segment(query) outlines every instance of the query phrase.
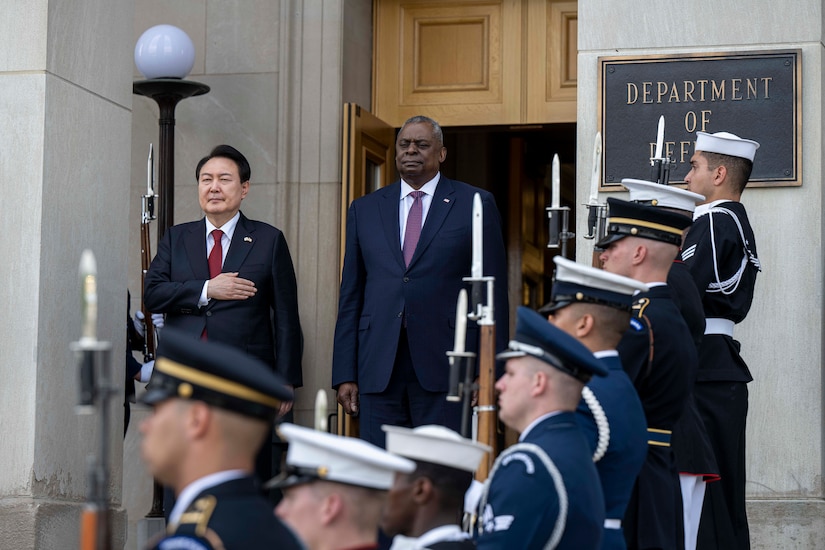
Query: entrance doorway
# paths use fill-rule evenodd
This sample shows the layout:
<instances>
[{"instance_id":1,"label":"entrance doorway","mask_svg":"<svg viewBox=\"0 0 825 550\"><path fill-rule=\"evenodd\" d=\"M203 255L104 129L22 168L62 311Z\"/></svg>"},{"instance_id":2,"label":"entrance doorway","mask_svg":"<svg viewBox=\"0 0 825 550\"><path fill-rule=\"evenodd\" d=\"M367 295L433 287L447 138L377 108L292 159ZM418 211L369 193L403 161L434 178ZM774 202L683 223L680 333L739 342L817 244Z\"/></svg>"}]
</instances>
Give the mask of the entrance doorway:
<instances>
[{"instance_id":1,"label":"entrance doorway","mask_svg":"<svg viewBox=\"0 0 825 550\"><path fill-rule=\"evenodd\" d=\"M515 308L520 305L536 308L541 307L549 298L554 264L552 259L561 250L547 248L548 226L545 208L551 201L551 170L553 155L558 154L560 159L561 205L570 207L569 229L574 231L577 207L575 193L576 171L576 125L571 123L520 127L448 127L443 129L447 156L441 171L448 177L475 185L493 193L502 217L508 257L508 283L511 312L511 334L513 328ZM575 240L571 239L567 245L567 257L575 259Z\"/></svg>"}]
</instances>

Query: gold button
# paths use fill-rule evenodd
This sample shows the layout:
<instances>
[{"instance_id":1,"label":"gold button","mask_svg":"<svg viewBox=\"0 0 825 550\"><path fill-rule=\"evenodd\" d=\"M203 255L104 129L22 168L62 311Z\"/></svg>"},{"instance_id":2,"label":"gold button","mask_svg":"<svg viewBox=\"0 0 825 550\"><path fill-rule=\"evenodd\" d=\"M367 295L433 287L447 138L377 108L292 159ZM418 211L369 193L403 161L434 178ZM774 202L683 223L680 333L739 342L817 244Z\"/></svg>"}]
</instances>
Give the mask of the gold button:
<instances>
[{"instance_id":1,"label":"gold button","mask_svg":"<svg viewBox=\"0 0 825 550\"><path fill-rule=\"evenodd\" d=\"M651 202L651 203L653 206L657 206L658 205L658 201L657 199L653 199Z\"/></svg>"},{"instance_id":2,"label":"gold button","mask_svg":"<svg viewBox=\"0 0 825 550\"><path fill-rule=\"evenodd\" d=\"M638 229L634 227L630 230L631 235L636 235L638 233Z\"/></svg>"},{"instance_id":3,"label":"gold button","mask_svg":"<svg viewBox=\"0 0 825 550\"><path fill-rule=\"evenodd\" d=\"M188 398L192 396L193 392L193 387L188 383L181 383L178 387L178 393L179 397L184 398Z\"/></svg>"},{"instance_id":4,"label":"gold button","mask_svg":"<svg viewBox=\"0 0 825 550\"><path fill-rule=\"evenodd\" d=\"M319 466L317 469L317 474L320 478L324 478L328 476L329 470L326 466Z\"/></svg>"},{"instance_id":5,"label":"gold button","mask_svg":"<svg viewBox=\"0 0 825 550\"><path fill-rule=\"evenodd\" d=\"M576 295L576 299L579 301L583 300L584 296L582 292L577 292Z\"/></svg>"}]
</instances>

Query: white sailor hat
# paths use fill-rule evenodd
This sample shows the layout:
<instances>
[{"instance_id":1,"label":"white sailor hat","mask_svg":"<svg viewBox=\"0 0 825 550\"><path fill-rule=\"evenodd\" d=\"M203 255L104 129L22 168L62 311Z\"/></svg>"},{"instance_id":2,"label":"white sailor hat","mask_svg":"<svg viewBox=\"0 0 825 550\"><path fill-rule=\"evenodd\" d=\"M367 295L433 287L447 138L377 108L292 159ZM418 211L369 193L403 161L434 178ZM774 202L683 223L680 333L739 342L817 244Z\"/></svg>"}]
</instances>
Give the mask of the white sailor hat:
<instances>
[{"instance_id":1,"label":"white sailor hat","mask_svg":"<svg viewBox=\"0 0 825 550\"><path fill-rule=\"evenodd\" d=\"M415 470L416 465L412 461L388 452L360 439L335 435L287 423L278 426L278 434L289 443L286 460L286 467L283 473L265 484L265 488L283 488L319 480L323 480L382 490L387 490L392 486L396 472L410 473Z\"/></svg>"},{"instance_id":2,"label":"white sailor hat","mask_svg":"<svg viewBox=\"0 0 825 550\"><path fill-rule=\"evenodd\" d=\"M704 202L705 196L676 187L638 179L622 179L621 184L628 189L630 201L654 206L677 209L692 213L697 203Z\"/></svg>"},{"instance_id":3,"label":"white sailor hat","mask_svg":"<svg viewBox=\"0 0 825 550\"><path fill-rule=\"evenodd\" d=\"M756 151L760 145L757 141L741 138L731 133L725 132L709 133L698 131L696 134L695 151L700 151L744 158L753 162Z\"/></svg>"},{"instance_id":4,"label":"white sailor hat","mask_svg":"<svg viewBox=\"0 0 825 550\"><path fill-rule=\"evenodd\" d=\"M426 425L411 429L395 426L383 425L382 430L386 431L386 445L389 452L415 460L433 463L474 473L485 454L491 450L489 446L464 438L454 431L445 427L436 425Z\"/></svg>"},{"instance_id":5,"label":"white sailor hat","mask_svg":"<svg viewBox=\"0 0 825 550\"><path fill-rule=\"evenodd\" d=\"M629 311L632 309L633 295L637 292L643 292L648 290L648 286L640 281L574 262L561 256L554 256L556 267L550 302L539 310L541 314L546 315L573 303L577 302L598 304Z\"/></svg>"}]
</instances>

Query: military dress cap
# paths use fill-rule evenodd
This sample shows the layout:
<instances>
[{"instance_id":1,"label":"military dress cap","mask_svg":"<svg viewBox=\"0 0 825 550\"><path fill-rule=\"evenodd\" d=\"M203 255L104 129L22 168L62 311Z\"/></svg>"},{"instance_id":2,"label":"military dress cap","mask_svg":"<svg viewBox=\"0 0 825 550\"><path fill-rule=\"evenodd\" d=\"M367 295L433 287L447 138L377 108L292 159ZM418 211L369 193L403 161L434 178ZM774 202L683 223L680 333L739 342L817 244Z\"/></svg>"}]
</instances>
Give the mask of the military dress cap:
<instances>
[{"instance_id":1,"label":"military dress cap","mask_svg":"<svg viewBox=\"0 0 825 550\"><path fill-rule=\"evenodd\" d=\"M760 145L757 141L741 138L731 133L725 132L709 133L698 131L696 134L695 151L700 151L744 158L753 162L756 151Z\"/></svg>"},{"instance_id":2,"label":"military dress cap","mask_svg":"<svg viewBox=\"0 0 825 550\"><path fill-rule=\"evenodd\" d=\"M269 420L275 419L282 402L293 400L293 395L283 379L262 362L237 349L223 344L192 338L173 328L169 327L164 329L158 348L152 377L140 402L152 405L171 398L177 398L202 401L214 406L249 416Z\"/></svg>"},{"instance_id":3,"label":"military dress cap","mask_svg":"<svg viewBox=\"0 0 825 550\"><path fill-rule=\"evenodd\" d=\"M541 314L546 315L574 303L588 303L602 305L622 310L631 311L634 293L648 291L648 286L640 281L574 262L561 256L554 256L556 267L550 302L539 310Z\"/></svg>"},{"instance_id":4,"label":"military dress cap","mask_svg":"<svg viewBox=\"0 0 825 550\"><path fill-rule=\"evenodd\" d=\"M697 203L703 202L707 198L703 195L682 189L649 181L634 179L622 179L622 185L629 190L629 201L653 206L676 209L692 213L695 209Z\"/></svg>"},{"instance_id":5,"label":"military dress cap","mask_svg":"<svg viewBox=\"0 0 825 550\"><path fill-rule=\"evenodd\" d=\"M288 444L286 463L283 473L265 484L265 488L285 488L318 480L322 480L381 490L387 490L392 486L396 472L409 473L415 470L416 464L410 460L390 453L368 442L355 438L335 435L287 423L278 426L278 433Z\"/></svg>"},{"instance_id":6,"label":"military dress cap","mask_svg":"<svg viewBox=\"0 0 825 550\"><path fill-rule=\"evenodd\" d=\"M587 384L593 375L607 376L609 370L585 346L572 336L548 322L546 318L530 308L520 306L517 311L516 333L514 339L509 342L508 350L497 354L496 359L502 360L527 356L532 356Z\"/></svg>"},{"instance_id":7,"label":"military dress cap","mask_svg":"<svg viewBox=\"0 0 825 550\"><path fill-rule=\"evenodd\" d=\"M489 446L477 442L463 437L456 432L446 427L435 425L426 425L411 429L403 427L383 425L382 429L386 434L386 449L391 453L415 460L433 463L470 472L475 472L485 454L491 450Z\"/></svg>"},{"instance_id":8,"label":"military dress cap","mask_svg":"<svg viewBox=\"0 0 825 550\"><path fill-rule=\"evenodd\" d=\"M612 243L628 236L632 236L649 239L679 246L681 245L683 230L692 224L690 217L666 209L613 198L607 198L608 208L607 235L597 243L596 247L605 248Z\"/></svg>"}]
</instances>

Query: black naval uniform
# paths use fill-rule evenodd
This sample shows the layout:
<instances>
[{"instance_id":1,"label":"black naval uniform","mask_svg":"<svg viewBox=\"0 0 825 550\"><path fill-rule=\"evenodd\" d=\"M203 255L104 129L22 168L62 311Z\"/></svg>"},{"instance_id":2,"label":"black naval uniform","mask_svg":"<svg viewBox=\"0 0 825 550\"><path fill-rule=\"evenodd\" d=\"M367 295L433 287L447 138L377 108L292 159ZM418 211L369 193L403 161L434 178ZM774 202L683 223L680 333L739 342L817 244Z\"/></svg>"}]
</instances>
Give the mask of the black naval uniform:
<instances>
[{"instance_id":1,"label":"black naval uniform","mask_svg":"<svg viewBox=\"0 0 825 550\"><path fill-rule=\"evenodd\" d=\"M648 428L648 455L637 480L623 522L628 548L683 549L684 541L681 495L677 468L670 440L673 428L683 413L689 392L689 385L695 376L697 365L697 353L688 328L671 296L671 289L665 284L651 283L649 291L638 294L634 303L631 327L619 343L618 348L622 363L638 392L644 409Z\"/></svg>"},{"instance_id":2,"label":"black naval uniform","mask_svg":"<svg viewBox=\"0 0 825 550\"><path fill-rule=\"evenodd\" d=\"M721 475L721 482L708 485L698 538L700 548L749 548L749 533L745 508L745 430L748 405L748 392L746 384L753 379L740 354L740 343L733 339L733 325L746 317L752 302L756 277L761 267L757 256L754 236L743 204L731 201L718 201L697 208L694 223L685 240L682 258L690 270L700 293L708 325L700 349L700 362L695 393L697 404L709 434Z\"/></svg>"},{"instance_id":3,"label":"black naval uniform","mask_svg":"<svg viewBox=\"0 0 825 550\"><path fill-rule=\"evenodd\" d=\"M202 491L182 515L179 522L169 526L165 535L149 544L152 550L277 550L298 550L302 547L290 530L274 515L271 505L262 495L257 482L250 476L228 481Z\"/></svg>"},{"instance_id":4,"label":"black naval uniform","mask_svg":"<svg viewBox=\"0 0 825 550\"><path fill-rule=\"evenodd\" d=\"M690 384L691 390L682 416L675 426L671 441L672 447L676 457L677 467L680 474L703 476L705 482L719 481L719 473L708 434L696 404L694 395L695 379ZM685 320L689 329L698 353L705 329L705 321L701 298L689 270L681 260L677 259L673 264L668 274L668 285L671 289L674 302Z\"/></svg>"}]
</instances>

